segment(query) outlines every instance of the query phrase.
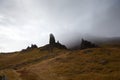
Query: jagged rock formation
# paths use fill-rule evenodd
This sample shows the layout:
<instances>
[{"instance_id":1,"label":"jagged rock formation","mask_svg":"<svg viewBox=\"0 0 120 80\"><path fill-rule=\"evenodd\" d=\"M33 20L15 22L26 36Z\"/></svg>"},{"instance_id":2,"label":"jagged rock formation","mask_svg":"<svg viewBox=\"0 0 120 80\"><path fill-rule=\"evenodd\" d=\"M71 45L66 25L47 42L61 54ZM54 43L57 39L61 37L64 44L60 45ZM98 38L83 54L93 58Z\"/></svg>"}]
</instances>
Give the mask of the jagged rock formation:
<instances>
[{"instance_id":1,"label":"jagged rock formation","mask_svg":"<svg viewBox=\"0 0 120 80\"><path fill-rule=\"evenodd\" d=\"M52 46L60 49L67 49L65 45L63 45L60 43L59 42L59 41Z\"/></svg>"},{"instance_id":2,"label":"jagged rock formation","mask_svg":"<svg viewBox=\"0 0 120 80\"><path fill-rule=\"evenodd\" d=\"M68 48L64 45L62 45L58 40L57 43L53 34L50 34L49 44L46 45L42 47L41 46L41 50L52 50L54 48L62 49L66 49Z\"/></svg>"},{"instance_id":3,"label":"jagged rock formation","mask_svg":"<svg viewBox=\"0 0 120 80\"><path fill-rule=\"evenodd\" d=\"M53 34L50 34L50 38L49 43L50 47L52 48L56 47L55 48L63 49L67 49L65 45L62 45L58 40L56 43L55 38Z\"/></svg>"},{"instance_id":4,"label":"jagged rock formation","mask_svg":"<svg viewBox=\"0 0 120 80\"><path fill-rule=\"evenodd\" d=\"M35 44L31 44L30 48L29 46L25 49L22 50L22 52L31 50L39 47Z\"/></svg>"},{"instance_id":5,"label":"jagged rock formation","mask_svg":"<svg viewBox=\"0 0 120 80\"><path fill-rule=\"evenodd\" d=\"M32 44L31 46L32 50L34 48L38 48L36 44Z\"/></svg>"},{"instance_id":6,"label":"jagged rock formation","mask_svg":"<svg viewBox=\"0 0 120 80\"><path fill-rule=\"evenodd\" d=\"M82 39L80 47L80 49L85 49L90 48L94 48L99 47L97 45L89 41Z\"/></svg>"}]
</instances>

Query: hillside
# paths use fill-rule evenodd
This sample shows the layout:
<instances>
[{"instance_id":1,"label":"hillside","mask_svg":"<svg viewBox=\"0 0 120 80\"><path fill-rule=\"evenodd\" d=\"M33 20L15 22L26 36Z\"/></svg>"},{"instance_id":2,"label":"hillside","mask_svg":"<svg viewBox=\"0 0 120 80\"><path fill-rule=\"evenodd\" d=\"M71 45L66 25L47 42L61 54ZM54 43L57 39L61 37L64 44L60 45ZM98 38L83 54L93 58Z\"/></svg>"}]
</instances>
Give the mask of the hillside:
<instances>
[{"instance_id":1,"label":"hillside","mask_svg":"<svg viewBox=\"0 0 120 80\"><path fill-rule=\"evenodd\" d=\"M9 80L120 80L120 47L114 47L116 46L111 47L103 46L105 47L87 49L83 50L72 50L60 49L54 48L52 52L48 50L43 50L40 48L36 48L28 51L22 52L18 52L6 54L0 54L0 76L5 75L5 77Z\"/></svg>"}]
</instances>

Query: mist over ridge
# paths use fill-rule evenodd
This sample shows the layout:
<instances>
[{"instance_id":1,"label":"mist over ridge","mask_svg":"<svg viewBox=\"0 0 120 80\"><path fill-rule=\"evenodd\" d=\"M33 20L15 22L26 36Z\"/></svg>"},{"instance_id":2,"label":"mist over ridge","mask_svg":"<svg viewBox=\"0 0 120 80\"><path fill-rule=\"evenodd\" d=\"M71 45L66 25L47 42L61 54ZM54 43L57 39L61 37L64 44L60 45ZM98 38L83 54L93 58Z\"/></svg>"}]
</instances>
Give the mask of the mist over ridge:
<instances>
[{"instance_id":1,"label":"mist over ridge","mask_svg":"<svg viewBox=\"0 0 120 80\"><path fill-rule=\"evenodd\" d=\"M120 15L120 1L118 0L0 0L0 52L5 52L18 51L22 49L27 47L29 45L33 44L37 44L39 47L49 43L48 42L49 34L52 33L54 34L57 40L69 47L70 46L74 44L78 43L82 40L80 39L83 38L90 40L94 42L94 39L100 40L99 39L113 38L120 37Z\"/></svg>"}]
</instances>

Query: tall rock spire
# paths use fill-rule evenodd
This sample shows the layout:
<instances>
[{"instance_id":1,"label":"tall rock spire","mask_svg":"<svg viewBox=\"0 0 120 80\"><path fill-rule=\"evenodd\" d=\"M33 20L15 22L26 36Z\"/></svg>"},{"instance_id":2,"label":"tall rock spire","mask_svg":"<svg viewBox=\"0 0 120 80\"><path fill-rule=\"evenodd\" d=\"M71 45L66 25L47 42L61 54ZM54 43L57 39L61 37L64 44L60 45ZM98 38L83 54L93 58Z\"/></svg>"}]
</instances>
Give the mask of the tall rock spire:
<instances>
[{"instance_id":1,"label":"tall rock spire","mask_svg":"<svg viewBox=\"0 0 120 80\"><path fill-rule=\"evenodd\" d=\"M55 44L56 42L55 43L55 38L53 34L51 33L50 35L49 44Z\"/></svg>"}]
</instances>

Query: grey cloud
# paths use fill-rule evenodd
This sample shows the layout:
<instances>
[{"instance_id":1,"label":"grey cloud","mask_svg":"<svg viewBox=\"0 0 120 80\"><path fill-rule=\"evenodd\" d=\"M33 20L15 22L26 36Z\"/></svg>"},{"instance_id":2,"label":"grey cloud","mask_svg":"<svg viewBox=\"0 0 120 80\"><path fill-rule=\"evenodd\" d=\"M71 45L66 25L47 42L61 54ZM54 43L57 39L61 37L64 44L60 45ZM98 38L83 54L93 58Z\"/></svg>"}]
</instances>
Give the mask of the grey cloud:
<instances>
[{"instance_id":1,"label":"grey cloud","mask_svg":"<svg viewBox=\"0 0 120 80\"><path fill-rule=\"evenodd\" d=\"M120 13L120 5L119 7L120 1L119 0L115 0L112 4L113 5L111 5L105 10L99 13L95 14L92 15L94 15L93 18L93 22L94 20L92 30L93 33L91 34L95 34L99 36L103 36L112 37L119 36L120 34L119 29L120 31L120 22L119 24L120 20L120 15L119 17Z\"/></svg>"},{"instance_id":2,"label":"grey cloud","mask_svg":"<svg viewBox=\"0 0 120 80\"><path fill-rule=\"evenodd\" d=\"M120 12L119 7L120 1L118 0L0 0L0 35L1 39L0 41L5 49L1 51L10 51L19 50L25 47L30 44L35 43L39 46L41 46L48 43L48 37L49 33L53 33L60 42L67 44L69 44L66 42L70 42L74 39L78 38L83 35L86 34L105 37L107 36L111 37L118 36L120 35L119 29L120 31L120 22L119 24L120 18L119 14ZM5 45L8 44L10 45L13 44L12 47Z\"/></svg>"}]
</instances>

